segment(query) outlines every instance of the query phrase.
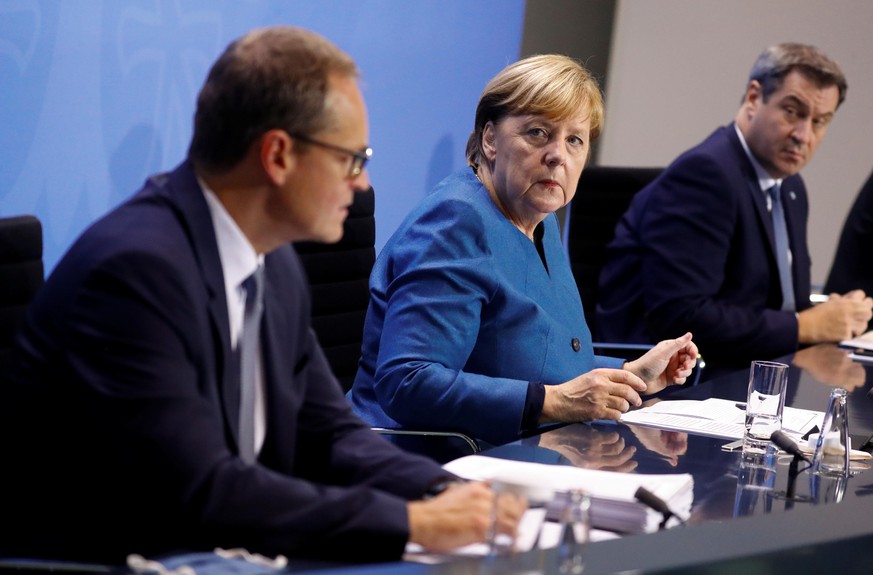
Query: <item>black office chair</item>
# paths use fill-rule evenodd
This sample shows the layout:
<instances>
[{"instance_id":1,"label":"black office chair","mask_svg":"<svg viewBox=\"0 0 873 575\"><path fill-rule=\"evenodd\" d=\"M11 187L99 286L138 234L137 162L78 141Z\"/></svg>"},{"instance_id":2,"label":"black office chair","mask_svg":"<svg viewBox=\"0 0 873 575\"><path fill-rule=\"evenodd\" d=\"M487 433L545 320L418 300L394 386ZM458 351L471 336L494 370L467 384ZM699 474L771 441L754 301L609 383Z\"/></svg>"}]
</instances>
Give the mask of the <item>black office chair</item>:
<instances>
[{"instance_id":1,"label":"black office chair","mask_svg":"<svg viewBox=\"0 0 873 575\"><path fill-rule=\"evenodd\" d=\"M590 166L583 171L577 186L576 194L568 207L564 227L564 241L570 263L580 294L587 324L593 333L595 324L595 310L598 300L599 276L606 260L606 247L614 237L616 225L629 206L635 194L656 178L662 172L662 168L595 166ZM644 353L650 346L634 344L594 342L594 347L597 354L624 358L630 360L635 359ZM699 381L704 363L700 361L690 381L695 384Z\"/></svg>"},{"instance_id":2,"label":"black office chair","mask_svg":"<svg viewBox=\"0 0 873 575\"><path fill-rule=\"evenodd\" d=\"M27 307L44 282L43 247L43 234L40 220L32 214L0 218L0 381L3 381L10 357L13 339ZM4 547L4 541L0 539L0 573L46 573L63 572L72 574L109 571L109 566L84 564L68 561L12 556ZM10 529L14 529L13 525L5 525Z\"/></svg>"},{"instance_id":3,"label":"black office chair","mask_svg":"<svg viewBox=\"0 0 873 575\"><path fill-rule=\"evenodd\" d=\"M348 391L353 384L361 352L364 322L369 301L369 276L375 261L375 191L371 188L365 192L357 193L344 226L343 238L337 244L325 244L310 242L299 242L294 245L309 278L312 302L312 324L328 360L344 391ZM460 432L428 430L400 430L373 428L404 449L427 455L441 462L480 451L480 446L476 440Z\"/></svg>"},{"instance_id":4,"label":"black office chair","mask_svg":"<svg viewBox=\"0 0 873 575\"><path fill-rule=\"evenodd\" d=\"M294 245L309 278L312 301L312 324L327 358L344 391L348 391L352 386L360 357L364 322L369 301L369 276L375 260L375 203L374 192L372 188L356 195L344 225L343 238L337 244L326 244L311 242L299 242Z\"/></svg>"},{"instance_id":5,"label":"black office chair","mask_svg":"<svg viewBox=\"0 0 873 575\"><path fill-rule=\"evenodd\" d=\"M600 272L605 262L605 248L614 237L616 225L629 206L634 195L662 172L660 168L590 166L583 171L577 186L576 194L568 207L564 228L564 240L570 263L582 299L586 322L594 332L595 310L598 299L598 285Z\"/></svg>"},{"instance_id":6,"label":"black office chair","mask_svg":"<svg viewBox=\"0 0 873 575\"><path fill-rule=\"evenodd\" d=\"M39 219L31 215L23 215L4 218L0 218L0 378L2 378L9 360L13 338L27 306L44 282L42 228Z\"/></svg>"}]
</instances>

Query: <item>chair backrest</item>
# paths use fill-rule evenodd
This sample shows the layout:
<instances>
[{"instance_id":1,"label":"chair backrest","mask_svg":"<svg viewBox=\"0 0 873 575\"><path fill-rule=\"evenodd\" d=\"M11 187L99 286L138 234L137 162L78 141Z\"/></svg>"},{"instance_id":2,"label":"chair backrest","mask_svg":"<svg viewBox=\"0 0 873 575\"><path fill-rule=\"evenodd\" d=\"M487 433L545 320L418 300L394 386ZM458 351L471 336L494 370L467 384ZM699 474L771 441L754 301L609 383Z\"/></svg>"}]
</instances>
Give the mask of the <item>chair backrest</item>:
<instances>
[{"instance_id":1,"label":"chair backrest","mask_svg":"<svg viewBox=\"0 0 873 575\"><path fill-rule=\"evenodd\" d=\"M0 375L5 371L14 335L26 308L44 282L42 228L39 219L31 215L0 218Z\"/></svg>"},{"instance_id":2,"label":"chair backrest","mask_svg":"<svg viewBox=\"0 0 873 575\"><path fill-rule=\"evenodd\" d=\"M297 242L295 246L309 279L312 299L312 324L334 373L345 391L350 389L356 373L361 352L364 322L369 301L369 276L375 261L375 220L374 213L375 201L374 192L372 188L365 192L357 193L344 225L344 235L337 244L325 244L310 242Z\"/></svg>"},{"instance_id":3,"label":"chair backrest","mask_svg":"<svg viewBox=\"0 0 873 575\"><path fill-rule=\"evenodd\" d=\"M584 170L578 183L576 193L568 208L564 228L564 242L581 297L587 323L593 332L594 312L598 299L598 284L600 272L605 262L605 248L614 237L616 224L627 209L634 195L659 175L663 168L591 166Z\"/></svg>"},{"instance_id":4,"label":"chair backrest","mask_svg":"<svg viewBox=\"0 0 873 575\"><path fill-rule=\"evenodd\" d=\"M369 301L369 277L375 261L375 192L371 189L356 195L344 225L343 239L334 245L300 241L294 246L309 277L312 302L312 324L333 371L344 391L348 391L353 384L362 350L363 328ZM441 463L465 455L478 452L480 448L476 440L459 432L423 430L397 430L373 428L403 449L430 457Z\"/></svg>"}]
</instances>

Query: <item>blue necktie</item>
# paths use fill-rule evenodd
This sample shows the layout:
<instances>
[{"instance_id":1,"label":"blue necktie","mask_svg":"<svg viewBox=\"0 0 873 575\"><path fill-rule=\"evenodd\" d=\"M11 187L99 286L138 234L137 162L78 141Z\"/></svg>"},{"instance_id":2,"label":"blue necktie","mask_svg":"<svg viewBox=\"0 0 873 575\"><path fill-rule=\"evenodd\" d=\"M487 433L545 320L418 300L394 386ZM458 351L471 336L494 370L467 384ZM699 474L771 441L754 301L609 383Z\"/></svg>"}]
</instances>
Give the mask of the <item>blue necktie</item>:
<instances>
[{"instance_id":1,"label":"blue necktie","mask_svg":"<svg viewBox=\"0 0 873 575\"><path fill-rule=\"evenodd\" d=\"M263 308L263 266L259 266L256 271L243 282L242 286L246 293L243 329L238 345L241 369L240 380L239 450L241 458L247 463L253 463L255 459L255 408L257 360L260 325Z\"/></svg>"},{"instance_id":2,"label":"blue necktie","mask_svg":"<svg viewBox=\"0 0 873 575\"><path fill-rule=\"evenodd\" d=\"M772 204L771 214L774 232L776 257L778 266L781 288L783 297L782 310L795 312L795 299L791 268L789 260L789 242L784 212L781 201L780 187L778 183L768 189Z\"/></svg>"}]
</instances>

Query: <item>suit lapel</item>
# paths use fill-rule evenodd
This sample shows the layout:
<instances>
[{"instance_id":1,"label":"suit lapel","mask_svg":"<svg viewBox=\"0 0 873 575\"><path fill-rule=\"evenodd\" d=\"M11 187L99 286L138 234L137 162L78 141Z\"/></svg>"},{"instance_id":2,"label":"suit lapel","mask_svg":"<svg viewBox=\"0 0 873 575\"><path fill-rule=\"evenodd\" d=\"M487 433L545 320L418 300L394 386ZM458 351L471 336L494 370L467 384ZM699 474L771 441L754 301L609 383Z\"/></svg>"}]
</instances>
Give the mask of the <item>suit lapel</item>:
<instances>
[{"instance_id":1,"label":"suit lapel","mask_svg":"<svg viewBox=\"0 0 873 575\"><path fill-rule=\"evenodd\" d=\"M781 191L782 195L782 200L791 250L794 257L792 263L792 280L796 291L803 288L799 286L798 255L802 245L806 243L803 235L804 219L798 198L801 192L799 188L799 178L793 176L783 180Z\"/></svg>"},{"instance_id":2,"label":"suit lapel","mask_svg":"<svg viewBox=\"0 0 873 575\"><path fill-rule=\"evenodd\" d=\"M726 129L732 153L737 156L736 165L740 166L742 184L750 195L759 224L768 242L770 253L775 260L776 256L775 239L771 214L768 210L765 195L761 190L756 172L744 149L737 135L733 123L724 129Z\"/></svg>"},{"instance_id":3,"label":"suit lapel","mask_svg":"<svg viewBox=\"0 0 873 575\"><path fill-rule=\"evenodd\" d=\"M801 260L806 261L806 238L805 234L806 216L806 194L802 179L798 174L784 179L781 186L783 210L785 215L790 247L792 254L792 280L794 285L796 298L807 298L809 290L809 281L803 278L804 270L799 267ZM767 209L766 200L759 186L757 175L737 136L733 124L726 128L732 154L737 154L739 159L738 164L747 187L751 195L754 207L760 224L769 244L769 252L775 263L776 254L774 233L771 215Z\"/></svg>"},{"instance_id":4,"label":"suit lapel","mask_svg":"<svg viewBox=\"0 0 873 575\"><path fill-rule=\"evenodd\" d=\"M288 281L286 274L293 266L286 258L295 257L289 245L278 248L265 257L264 315L261 335L262 340L267 426L265 440L260 457L261 461L280 471L291 472L293 463L286 458L277 457L276 453L290 453L295 451L296 431L293 426L289 427L288 422L296 420L295 414L301 403L304 390L300 381L301 374L295 373L295 360L300 352L301 343L300 338L306 338L307 332L290 323L310 314L300 309L299 294L293 290L304 287L303 281Z\"/></svg>"},{"instance_id":5,"label":"suit lapel","mask_svg":"<svg viewBox=\"0 0 873 575\"><path fill-rule=\"evenodd\" d=\"M229 436L236 442L238 437L239 403L239 369L238 360L231 350L229 321L223 273L215 232L208 206L191 165L186 161L170 174L167 200L177 208L199 261L199 273L206 287L213 339L216 343L216 361L222 368L217 373L221 407Z\"/></svg>"}]
</instances>

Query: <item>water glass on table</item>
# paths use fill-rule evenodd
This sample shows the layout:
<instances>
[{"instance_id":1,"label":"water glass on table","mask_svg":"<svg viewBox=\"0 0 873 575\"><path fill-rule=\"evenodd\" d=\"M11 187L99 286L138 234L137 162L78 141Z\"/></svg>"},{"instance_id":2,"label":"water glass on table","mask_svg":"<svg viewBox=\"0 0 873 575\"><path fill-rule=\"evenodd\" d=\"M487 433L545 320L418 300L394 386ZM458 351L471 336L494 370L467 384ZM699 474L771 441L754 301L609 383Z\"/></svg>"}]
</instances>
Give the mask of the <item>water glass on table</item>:
<instances>
[{"instance_id":1,"label":"water glass on table","mask_svg":"<svg viewBox=\"0 0 873 575\"><path fill-rule=\"evenodd\" d=\"M851 443L848 431L847 390L840 388L834 388L830 393L828 404L823 420L822 429L818 436L815 446L812 462L813 473L821 473L848 476L850 468L850 457Z\"/></svg>"},{"instance_id":2,"label":"water glass on table","mask_svg":"<svg viewBox=\"0 0 873 575\"><path fill-rule=\"evenodd\" d=\"M839 503L844 497L850 472L850 459L851 441L848 431L847 390L835 387L831 391L823 420L822 429L817 438L813 455L810 476L810 493L812 501L817 504L828 503Z\"/></svg>"},{"instance_id":3,"label":"water glass on table","mask_svg":"<svg viewBox=\"0 0 873 575\"><path fill-rule=\"evenodd\" d=\"M787 385L788 365L777 362L756 360L751 363L745 415L745 428L743 448L744 452L765 453L770 443L770 438L773 432L781 429L784 405Z\"/></svg>"},{"instance_id":4,"label":"water glass on table","mask_svg":"<svg viewBox=\"0 0 873 575\"><path fill-rule=\"evenodd\" d=\"M545 572L563 575L573 575L583 573L585 564L585 552L590 539L590 515L591 499L588 493L581 489L570 488L557 490L551 500L545 504L545 514L531 548L540 551L540 565L544 567Z\"/></svg>"},{"instance_id":5,"label":"water glass on table","mask_svg":"<svg viewBox=\"0 0 873 575\"><path fill-rule=\"evenodd\" d=\"M522 482L515 478L505 479L492 479L491 486L496 499L508 496L525 498L529 506L526 516L526 528L522 542L515 537L498 531L496 514L492 514L491 526L489 532L489 554L492 558L511 556L520 551L537 550L542 553L541 560L555 562L550 572L562 574L573 574L582 573L584 566L584 553L590 537L590 526L589 511L591 503L590 495L579 489L553 489L540 485Z\"/></svg>"},{"instance_id":6,"label":"water glass on table","mask_svg":"<svg viewBox=\"0 0 873 575\"><path fill-rule=\"evenodd\" d=\"M775 447L764 453L743 451L738 471L733 514L734 517L753 515L761 512L758 506L762 506L765 512L769 512L777 476L777 461L778 451Z\"/></svg>"},{"instance_id":7,"label":"water glass on table","mask_svg":"<svg viewBox=\"0 0 873 575\"><path fill-rule=\"evenodd\" d=\"M572 489L556 493L549 511L557 509L557 513L551 519L557 523L557 573L562 574L575 575L583 572L585 563L584 551L590 539L590 513L591 499L587 493L578 489ZM541 530L541 536L550 518L548 514Z\"/></svg>"},{"instance_id":8,"label":"water glass on table","mask_svg":"<svg viewBox=\"0 0 873 575\"><path fill-rule=\"evenodd\" d=\"M521 481L516 478L493 478L490 483L495 499L492 509L492 513L488 536L489 555L493 556L510 555L517 551L517 543L515 535L500 532L498 525L498 517L497 513L500 499L506 497L521 498L527 502L528 507L542 507L553 498L553 490L548 488ZM541 514L536 518L540 519L537 523L541 524L543 518ZM541 525L537 525L535 531L539 531Z\"/></svg>"}]
</instances>

